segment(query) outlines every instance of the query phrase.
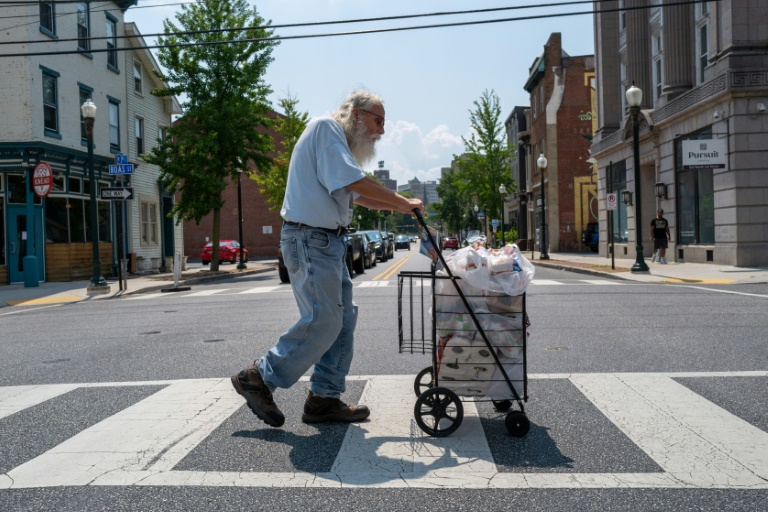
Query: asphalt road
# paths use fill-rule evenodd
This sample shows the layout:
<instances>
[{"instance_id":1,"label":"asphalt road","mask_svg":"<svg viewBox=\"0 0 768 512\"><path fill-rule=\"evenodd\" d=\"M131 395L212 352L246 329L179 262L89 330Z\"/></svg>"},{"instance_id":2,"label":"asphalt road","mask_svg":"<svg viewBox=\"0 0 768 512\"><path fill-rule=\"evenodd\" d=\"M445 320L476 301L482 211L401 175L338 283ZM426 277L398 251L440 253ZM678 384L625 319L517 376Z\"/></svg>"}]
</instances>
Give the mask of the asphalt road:
<instances>
[{"instance_id":1,"label":"asphalt road","mask_svg":"<svg viewBox=\"0 0 768 512\"><path fill-rule=\"evenodd\" d=\"M398 351L398 271L427 271L429 261L412 249L354 278L355 298L360 307L354 360L346 398L353 402L364 396L374 412L372 421L350 427L337 425L308 426L299 421L306 385L302 383L274 395L288 419L281 430L261 424L229 386L228 377L264 353L298 315L289 285L281 284L275 272L198 285L187 292L154 294L49 307L17 309L0 317L0 510L532 510L762 510L768 494L768 417L763 406L768 370L766 302L768 291L764 285L703 287L625 282L539 268L525 298L529 320L527 355L530 432L523 439L508 436L501 416L488 402L465 404L465 419L456 433L446 439L425 438L413 421L413 376L430 363L430 355Z\"/></svg>"}]
</instances>

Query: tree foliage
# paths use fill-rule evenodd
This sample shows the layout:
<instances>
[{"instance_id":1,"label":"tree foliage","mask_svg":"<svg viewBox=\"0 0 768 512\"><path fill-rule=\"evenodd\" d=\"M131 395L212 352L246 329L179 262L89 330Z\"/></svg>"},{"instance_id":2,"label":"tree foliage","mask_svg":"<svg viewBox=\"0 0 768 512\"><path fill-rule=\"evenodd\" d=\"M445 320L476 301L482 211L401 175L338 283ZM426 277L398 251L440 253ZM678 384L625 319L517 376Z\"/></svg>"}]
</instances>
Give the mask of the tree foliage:
<instances>
[{"instance_id":1,"label":"tree foliage","mask_svg":"<svg viewBox=\"0 0 768 512\"><path fill-rule=\"evenodd\" d=\"M158 38L160 63L165 67L165 72L155 71L167 86L151 92L158 97L183 96L182 111L184 117L169 129L167 138L145 156L145 160L160 166L162 184L167 190L180 190L180 196L171 213L180 220L193 220L198 223L213 210L213 244L212 269L217 269L221 209L224 205L222 193L238 171L244 169L249 159L258 168L268 168L271 163L272 139L263 128L270 125L267 97L271 90L263 79L277 42L263 39L273 35L273 31L261 27L268 26L254 7L250 8L245 0L200 0L196 3L184 5L176 17L178 24L166 19L164 23L164 35ZM222 31L198 33L213 30Z\"/></svg>"},{"instance_id":2,"label":"tree foliage","mask_svg":"<svg viewBox=\"0 0 768 512\"><path fill-rule=\"evenodd\" d=\"M472 133L469 139L462 137L465 147L464 155L455 156L458 168L453 184L456 188L457 201L473 202L481 208L489 218L501 218L502 199L498 190L500 185L504 184L507 190L507 195L514 193L517 187L511 175L511 160L515 154L514 149L510 148L501 119L501 108L499 99L495 92L486 90L474 104L474 110L470 110L470 122ZM465 224L469 219L464 219Z\"/></svg>"},{"instance_id":3,"label":"tree foliage","mask_svg":"<svg viewBox=\"0 0 768 512\"><path fill-rule=\"evenodd\" d=\"M283 137L276 157L272 164L251 175L252 179L256 182L269 207L273 211L281 208L286 188L289 164L293 151L300 136L306 127L309 117L307 112L300 113L296 108L299 102L297 97L280 98L279 105L284 111L284 115L278 117L275 123L275 130Z\"/></svg>"}]
</instances>

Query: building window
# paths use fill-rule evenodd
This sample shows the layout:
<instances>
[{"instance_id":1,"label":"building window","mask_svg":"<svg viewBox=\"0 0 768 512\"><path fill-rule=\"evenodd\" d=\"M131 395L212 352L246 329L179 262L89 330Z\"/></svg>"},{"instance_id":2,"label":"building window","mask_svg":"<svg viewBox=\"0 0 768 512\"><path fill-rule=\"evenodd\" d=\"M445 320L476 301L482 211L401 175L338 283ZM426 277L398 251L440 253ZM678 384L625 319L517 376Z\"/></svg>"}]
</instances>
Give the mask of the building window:
<instances>
[{"instance_id":1,"label":"building window","mask_svg":"<svg viewBox=\"0 0 768 512\"><path fill-rule=\"evenodd\" d=\"M141 64L134 62L134 88L136 93L142 93L142 73Z\"/></svg>"},{"instance_id":2,"label":"building window","mask_svg":"<svg viewBox=\"0 0 768 512\"><path fill-rule=\"evenodd\" d=\"M144 119L137 117L135 119L135 126L136 148L136 152L137 156L144 154Z\"/></svg>"},{"instance_id":3,"label":"building window","mask_svg":"<svg viewBox=\"0 0 768 512\"><path fill-rule=\"evenodd\" d=\"M106 28L106 32L107 62L108 66L117 70L118 67L117 42L116 36L117 32L117 20L107 13Z\"/></svg>"},{"instance_id":4,"label":"building window","mask_svg":"<svg viewBox=\"0 0 768 512\"><path fill-rule=\"evenodd\" d=\"M709 6L709 1L705 1L700 4L700 7L701 15L707 15L709 12L710 7Z\"/></svg>"},{"instance_id":5,"label":"building window","mask_svg":"<svg viewBox=\"0 0 768 512\"><path fill-rule=\"evenodd\" d=\"M625 0L618 0L619 18L619 30L622 31L626 29L626 11L624 10L625 6Z\"/></svg>"},{"instance_id":6,"label":"building window","mask_svg":"<svg viewBox=\"0 0 768 512\"><path fill-rule=\"evenodd\" d=\"M78 49L87 51L90 50L90 43L89 39L90 35L89 24L89 4L86 2L79 2L76 4L77 12L77 18L76 16L77 27Z\"/></svg>"},{"instance_id":7,"label":"building window","mask_svg":"<svg viewBox=\"0 0 768 512\"><path fill-rule=\"evenodd\" d=\"M140 208L141 240L141 245L154 245L158 243L158 225L157 221L158 205L147 201L142 201Z\"/></svg>"},{"instance_id":8,"label":"building window","mask_svg":"<svg viewBox=\"0 0 768 512\"><path fill-rule=\"evenodd\" d=\"M58 133L58 101L57 80L58 74L55 75L43 70L43 91L44 127L46 131Z\"/></svg>"},{"instance_id":9,"label":"building window","mask_svg":"<svg viewBox=\"0 0 768 512\"><path fill-rule=\"evenodd\" d=\"M713 169L682 170L682 138L675 140L676 182L677 216L677 231L678 243L683 245L698 244L715 244ZM711 127L703 131L687 137L689 139L712 139Z\"/></svg>"},{"instance_id":10,"label":"building window","mask_svg":"<svg viewBox=\"0 0 768 512\"><path fill-rule=\"evenodd\" d=\"M55 35L55 9L53 0L40 0L40 27L52 35Z\"/></svg>"},{"instance_id":11,"label":"building window","mask_svg":"<svg viewBox=\"0 0 768 512\"><path fill-rule=\"evenodd\" d=\"M627 190L627 177L626 164L623 160L622 162L614 162L607 170L606 176L607 182L607 193L614 192L620 199L622 191ZM628 240L628 206L619 200L616 210L613 210L613 237L615 242L626 243Z\"/></svg>"},{"instance_id":12,"label":"building window","mask_svg":"<svg viewBox=\"0 0 768 512\"><path fill-rule=\"evenodd\" d=\"M159 126L158 129L158 139L159 143L163 143L166 140L167 136L167 132L168 128L164 126Z\"/></svg>"},{"instance_id":13,"label":"building window","mask_svg":"<svg viewBox=\"0 0 768 512\"><path fill-rule=\"evenodd\" d=\"M654 89L654 99L657 100L662 96L663 88L663 57L662 53L663 49L662 37L660 33L655 33L652 38L653 75Z\"/></svg>"},{"instance_id":14,"label":"building window","mask_svg":"<svg viewBox=\"0 0 768 512\"><path fill-rule=\"evenodd\" d=\"M698 34L698 47L697 76L699 84L704 82L704 74L708 61L708 24L705 23L699 27Z\"/></svg>"},{"instance_id":15,"label":"building window","mask_svg":"<svg viewBox=\"0 0 768 512\"><path fill-rule=\"evenodd\" d=\"M109 103L109 128L110 150L120 151L120 140L119 117L119 102L110 98Z\"/></svg>"},{"instance_id":16,"label":"building window","mask_svg":"<svg viewBox=\"0 0 768 512\"><path fill-rule=\"evenodd\" d=\"M533 96L532 106L532 110L533 120L537 119L537 91L534 91Z\"/></svg>"}]
</instances>

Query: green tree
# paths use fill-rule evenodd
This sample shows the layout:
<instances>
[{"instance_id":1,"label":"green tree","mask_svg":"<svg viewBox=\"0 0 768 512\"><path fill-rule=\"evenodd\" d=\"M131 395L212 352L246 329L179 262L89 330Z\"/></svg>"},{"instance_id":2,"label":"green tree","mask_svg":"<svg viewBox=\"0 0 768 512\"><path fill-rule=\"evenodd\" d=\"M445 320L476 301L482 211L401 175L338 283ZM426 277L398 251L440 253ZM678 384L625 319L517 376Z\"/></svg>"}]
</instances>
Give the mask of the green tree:
<instances>
[{"instance_id":1,"label":"green tree","mask_svg":"<svg viewBox=\"0 0 768 512\"><path fill-rule=\"evenodd\" d=\"M163 186L170 190L180 190L180 197L171 212L179 220L193 220L197 223L212 211L213 219L211 270L218 270L221 210L225 203L221 194L249 160L259 169L268 168L271 163L272 140L264 128L270 125L267 97L272 91L263 79L269 64L273 61L272 52L278 42L264 39L273 36L273 31L261 27L268 25L245 0L201 0L194 4L184 5L176 17L178 25L168 19L164 20L164 35L158 38L160 62L167 71L155 73L168 85L151 92L158 97L183 96L185 100L182 105L183 118L169 129L168 137L144 158L160 167Z\"/></svg>"},{"instance_id":2,"label":"green tree","mask_svg":"<svg viewBox=\"0 0 768 512\"><path fill-rule=\"evenodd\" d=\"M284 116L279 116L275 123L275 129L282 137L281 146L273 163L250 176L258 185L271 211L280 209L284 198L287 181L289 163L294 149L299 138L305 129L309 119L308 112L299 113L296 107L299 102L297 98L289 96L279 100L279 105L284 111Z\"/></svg>"},{"instance_id":3,"label":"green tree","mask_svg":"<svg viewBox=\"0 0 768 512\"><path fill-rule=\"evenodd\" d=\"M464 155L455 157L459 168L457 184L462 195L466 198L472 197L489 218L501 219L501 197L498 190L500 185L504 184L509 195L518 189L511 175L511 160L516 152L509 146L506 133L501 122L501 108L499 99L495 92L486 90L474 103L475 109L470 111L470 120L472 135L467 139L462 137L465 147Z\"/></svg>"},{"instance_id":4,"label":"green tree","mask_svg":"<svg viewBox=\"0 0 768 512\"><path fill-rule=\"evenodd\" d=\"M465 218L466 206L470 199L465 192L462 192L463 186L462 179L460 175L456 173L451 173L444 176L436 188L441 201L430 206L437 214L441 220L445 230L448 232L457 234L467 227L467 223Z\"/></svg>"}]
</instances>

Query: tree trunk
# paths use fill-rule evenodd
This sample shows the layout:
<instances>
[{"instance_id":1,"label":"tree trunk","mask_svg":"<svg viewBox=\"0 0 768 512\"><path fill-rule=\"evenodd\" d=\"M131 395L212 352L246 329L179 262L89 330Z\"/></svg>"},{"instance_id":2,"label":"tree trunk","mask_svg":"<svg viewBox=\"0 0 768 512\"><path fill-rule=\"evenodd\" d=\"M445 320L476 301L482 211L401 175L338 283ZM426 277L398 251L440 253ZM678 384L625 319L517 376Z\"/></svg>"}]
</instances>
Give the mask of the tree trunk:
<instances>
[{"instance_id":1,"label":"tree trunk","mask_svg":"<svg viewBox=\"0 0 768 512\"><path fill-rule=\"evenodd\" d=\"M220 219L221 209L216 207L213 211L212 253L211 260L211 265L210 267L211 271L219 271L220 253Z\"/></svg>"}]
</instances>

